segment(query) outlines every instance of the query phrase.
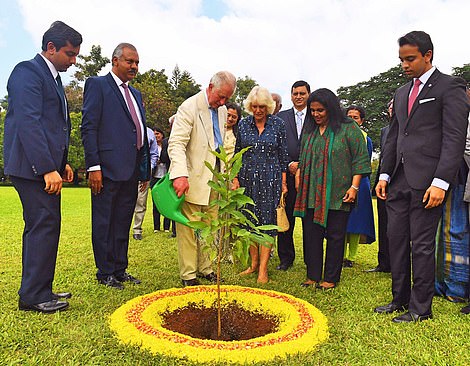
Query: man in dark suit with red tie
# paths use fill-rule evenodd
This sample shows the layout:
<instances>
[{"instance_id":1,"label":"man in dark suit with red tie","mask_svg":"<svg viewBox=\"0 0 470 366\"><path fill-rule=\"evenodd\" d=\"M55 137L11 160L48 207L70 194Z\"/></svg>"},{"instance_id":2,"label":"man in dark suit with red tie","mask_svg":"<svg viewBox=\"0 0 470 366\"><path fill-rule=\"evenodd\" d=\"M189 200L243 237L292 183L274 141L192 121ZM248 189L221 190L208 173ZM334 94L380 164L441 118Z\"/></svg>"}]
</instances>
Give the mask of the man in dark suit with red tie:
<instances>
[{"instance_id":1,"label":"man in dark suit with red tie","mask_svg":"<svg viewBox=\"0 0 470 366\"><path fill-rule=\"evenodd\" d=\"M295 258L295 251L293 237L293 233L295 225L295 219L293 213L296 195L295 182L295 175L298 165L300 150L300 135L306 115L307 107L307 102L310 92L310 85L302 79L294 83L291 88L291 99L293 107L287 110L282 111L277 114L286 123L287 143L287 148L289 157L289 161L287 178L288 192L286 198L286 212L289 222L289 230L278 234L278 252L280 263L276 269L285 271L291 267Z\"/></svg>"},{"instance_id":2,"label":"man in dark suit with red tie","mask_svg":"<svg viewBox=\"0 0 470 366\"><path fill-rule=\"evenodd\" d=\"M81 34L62 22L56 20L44 34L42 42L42 52L30 60L19 63L12 72L8 82L8 108L5 120L4 139L4 171L10 178L19 195L23 208L23 217L25 224L23 235L22 279L19 294L19 309L50 313L66 309L69 304L61 299L71 297L71 293L53 293L52 289L58 248L61 222L61 211L60 207L62 183L73 181L73 171L67 163L67 159L71 125L65 95L59 73L65 71L76 62L82 40Z\"/></svg>"},{"instance_id":3,"label":"man in dark suit with red tie","mask_svg":"<svg viewBox=\"0 0 470 366\"><path fill-rule=\"evenodd\" d=\"M140 92L127 84L137 75L139 58L136 48L128 43L120 43L112 54L112 71L103 77L92 77L86 81L84 90L83 113L81 130L89 185L92 193L92 242L97 272L96 276L99 283L117 289L124 289L123 282L139 284L140 280L127 273L129 232L137 196L138 183L147 184L150 178L150 165L149 150L142 97Z\"/></svg>"},{"instance_id":4,"label":"man in dark suit with red tie","mask_svg":"<svg viewBox=\"0 0 470 366\"><path fill-rule=\"evenodd\" d=\"M412 31L399 39L399 55L404 73L413 80L397 90L394 97L394 104L390 129L386 140L380 178L376 188L377 198L386 200L388 219L388 232L392 278L392 303L374 308L377 313L390 313L408 310L404 314L392 318L393 322L414 322L432 318L432 300L434 293L435 267L435 236L448 186L455 180L464 152L469 106L465 93L465 83L462 79L443 74L432 66L433 54L433 45L429 35L421 31Z\"/></svg>"}]
</instances>

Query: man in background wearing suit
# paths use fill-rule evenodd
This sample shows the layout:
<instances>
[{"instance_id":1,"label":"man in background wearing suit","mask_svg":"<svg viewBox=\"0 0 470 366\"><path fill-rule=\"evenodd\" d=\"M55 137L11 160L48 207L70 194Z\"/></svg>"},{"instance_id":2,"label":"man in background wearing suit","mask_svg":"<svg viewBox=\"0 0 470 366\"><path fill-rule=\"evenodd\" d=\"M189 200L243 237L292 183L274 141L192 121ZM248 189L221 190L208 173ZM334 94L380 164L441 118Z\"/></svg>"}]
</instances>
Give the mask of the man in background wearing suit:
<instances>
[{"instance_id":1,"label":"man in background wearing suit","mask_svg":"<svg viewBox=\"0 0 470 366\"><path fill-rule=\"evenodd\" d=\"M4 171L10 178L19 195L23 208L23 217L25 224L23 235L22 268L22 279L19 294L19 309L50 313L66 309L69 303L60 299L72 297L70 293L52 293L52 284L54 277L61 223L60 195L63 182L72 182L73 172L67 161L71 125L63 87L59 75L75 63L82 41L81 34L62 22L56 20L44 34L42 42L42 52L33 59L19 63L14 69L8 81L8 108L5 120L4 139Z\"/></svg>"},{"instance_id":2,"label":"man in background wearing suit","mask_svg":"<svg viewBox=\"0 0 470 366\"><path fill-rule=\"evenodd\" d=\"M280 259L280 263L276 269L286 271L292 266L295 258L295 251L293 237L293 233L295 225L295 219L293 212L296 197L295 180L295 174L298 168L298 164L300 149L300 137L307 110L307 102L310 92L310 85L302 79L294 83L291 88L291 100L293 104L292 108L278 113L278 116L285 121L287 136L287 148L289 157L289 161L287 178L288 192L286 199L286 212L289 222L289 230L278 234L278 254Z\"/></svg>"},{"instance_id":3,"label":"man in background wearing suit","mask_svg":"<svg viewBox=\"0 0 470 366\"><path fill-rule=\"evenodd\" d=\"M105 76L88 78L85 84L84 92L82 124L81 129L88 175L88 184L91 188L92 214L92 239L95 262L98 270L96 276L99 283L117 289L124 289L122 282L138 284L142 281L127 273L129 232L137 196L139 180L143 189L150 179L150 166L149 149L143 104L140 92L127 84L137 75L139 60L139 56L135 47L128 43L120 43L112 54L112 71Z\"/></svg>"},{"instance_id":4,"label":"man in background wearing suit","mask_svg":"<svg viewBox=\"0 0 470 366\"><path fill-rule=\"evenodd\" d=\"M170 170L170 178L173 182L173 186L178 197L185 195L185 200L181 211L190 220L202 220L193 214L197 212L205 212L213 217L217 216L217 208L209 207L209 203L217 197L217 193L207 183L213 179L212 173L205 165L205 161L209 162L213 167L220 166L215 157L211 152L223 144L225 131L224 125L227 119L227 111L225 104L235 91L236 85L236 79L232 74L226 71L222 71L215 74L211 79L208 87L185 101L178 109L169 139L168 152L171 161ZM202 249L195 236L193 229L181 224L177 223L177 236L180 276L184 286L192 286L200 284L196 276L204 278L209 281L216 282L217 278L212 269L209 257Z\"/></svg>"},{"instance_id":5,"label":"man in background wearing suit","mask_svg":"<svg viewBox=\"0 0 470 366\"><path fill-rule=\"evenodd\" d=\"M447 190L450 184L455 180L464 152L469 105L465 92L465 83L462 79L443 74L432 66L433 54L433 45L429 35L421 31L413 31L398 39L399 55L403 71L413 80L396 91L390 128L385 144L382 168L376 190L377 198L386 200L388 219L388 232L392 278L392 303L374 308L377 313L390 313L409 310L403 314L392 319L393 322L414 322L432 318L432 299L434 295L435 267L435 236Z\"/></svg>"},{"instance_id":6,"label":"man in background wearing suit","mask_svg":"<svg viewBox=\"0 0 470 366\"><path fill-rule=\"evenodd\" d=\"M390 273L390 262L389 247L387 233L387 220L388 220L385 201L380 199L376 199L378 222L378 265L375 267L366 271L367 272L379 272ZM375 195L375 189L379 181L380 171L382 165L383 149L389 129L388 125L381 129L380 138L380 149L379 164L378 164L376 177L374 185L372 189L372 195ZM392 118L393 99L387 103L387 110L389 118Z\"/></svg>"}]
</instances>

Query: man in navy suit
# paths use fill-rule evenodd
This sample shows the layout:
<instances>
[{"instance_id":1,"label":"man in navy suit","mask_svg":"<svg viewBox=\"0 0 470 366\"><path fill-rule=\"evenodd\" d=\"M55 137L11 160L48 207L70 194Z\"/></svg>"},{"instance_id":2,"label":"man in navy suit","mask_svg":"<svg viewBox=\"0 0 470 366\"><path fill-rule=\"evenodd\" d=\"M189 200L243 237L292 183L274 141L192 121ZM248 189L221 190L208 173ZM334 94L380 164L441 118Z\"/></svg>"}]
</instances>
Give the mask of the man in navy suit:
<instances>
[{"instance_id":1,"label":"man in navy suit","mask_svg":"<svg viewBox=\"0 0 470 366\"><path fill-rule=\"evenodd\" d=\"M280 259L280 263L276 269L285 271L291 267L295 258L295 253L293 237L293 233L295 225L295 219L293 212L296 197L295 180L295 175L298 165L300 150L300 135L306 115L307 107L307 102L310 92L310 85L302 80L298 80L292 85L291 92L291 100L293 104L293 108L282 111L276 114L285 121L287 136L287 147L289 158L289 172L287 176L288 193L286 197L286 212L289 222L289 230L278 234L278 254Z\"/></svg>"},{"instance_id":2,"label":"man in navy suit","mask_svg":"<svg viewBox=\"0 0 470 366\"><path fill-rule=\"evenodd\" d=\"M123 281L138 284L140 280L127 273L129 232L136 201L139 181L146 186L150 178L150 165L149 150L142 97L140 92L127 84L137 75L139 58L136 48L128 43L120 43L112 54L112 71L105 76L88 78L85 84L81 132L88 175L88 184L91 189L92 211L92 242L97 272L96 276L99 283L117 289L124 289Z\"/></svg>"},{"instance_id":3,"label":"man in navy suit","mask_svg":"<svg viewBox=\"0 0 470 366\"><path fill-rule=\"evenodd\" d=\"M450 184L455 180L464 152L469 106L465 91L465 83L462 79L443 74L432 66L433 54L433 45L429 35L421 31L412 31L399 39L399 55L404 73L413 80L400 88L395 93L391 124L385 144L381 172L376 189L377 198L386 200L388 219L387 231L389 240L393 298L391 303L374 309L379 313L388 313L409 310L403 314L393 318L393 322L414 322L432 318L432 299L434 295L435 265L435 236L447 190Z\"/></svg>"},{"instance_id":4,"label":"man in navy suit","mask_svg":"<svg viewBox=\"0 0 470 366\"><path fill-rule=\"evenodd\" d=\"M63 182L71 182L73 178L73 171L67 163L67 157L71 125L66 100L59 73L65 71L76 62L82 40L81 34L62 22L57 21L45 32L42 42L42 52L33 59L19 63L14 69L8 81L8 111L5 119L4 142L4 171L10 178L19 195L23 208L23 217L25 224L23 235L22 279L19 294L19 309L50 313L66 309L69 303L60 299L72 297L70 293L52 293L52 284L54 277L61 223L60 196Z\"/></svg>"}]
</instances>

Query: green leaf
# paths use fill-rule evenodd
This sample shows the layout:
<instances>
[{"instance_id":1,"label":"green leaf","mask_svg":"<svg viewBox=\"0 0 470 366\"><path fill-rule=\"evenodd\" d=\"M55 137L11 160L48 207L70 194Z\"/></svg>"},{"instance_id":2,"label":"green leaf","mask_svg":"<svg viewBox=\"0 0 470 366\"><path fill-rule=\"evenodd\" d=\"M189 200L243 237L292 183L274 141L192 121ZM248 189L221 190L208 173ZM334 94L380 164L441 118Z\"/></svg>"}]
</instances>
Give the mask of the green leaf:
<instances>
[{"instance_id":1,"label":"green leaf","mask_svg":"<svg viewBox=\"0 0 470 366\"><path fill-rule=\"evenodd\" d=\"M188 226L195 230L201 230L206 228L207 226L208 225L204 222L200 221L189 221L188 224Z\"/></svg>"}]
</instances>

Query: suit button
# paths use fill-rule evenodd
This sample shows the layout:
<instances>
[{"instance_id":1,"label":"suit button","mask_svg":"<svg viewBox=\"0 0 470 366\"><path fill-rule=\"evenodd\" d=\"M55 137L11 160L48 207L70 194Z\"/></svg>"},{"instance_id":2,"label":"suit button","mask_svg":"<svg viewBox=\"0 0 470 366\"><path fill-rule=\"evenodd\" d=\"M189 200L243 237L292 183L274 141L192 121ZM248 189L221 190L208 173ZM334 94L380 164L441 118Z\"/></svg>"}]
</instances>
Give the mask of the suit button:
<instances>
[{"instance_id":1,"label":"suit button","mask_svg":"<svg viewBox=\"0 0 470 366\"><path fill-rule=\"evenodd\" d=\"M404 135L407 136L410 134L407 132L405 132Z\"/></svg>"},{"instance_id":2,"label":"suit button","mask_svg":"<svg viewBox=\"0 0 470 366\"><path fill-rule=\"evenodd\" d=\"M67 131L67 127L64 127L63 130L66 131Z\"/></svg>"}]
</instances>

